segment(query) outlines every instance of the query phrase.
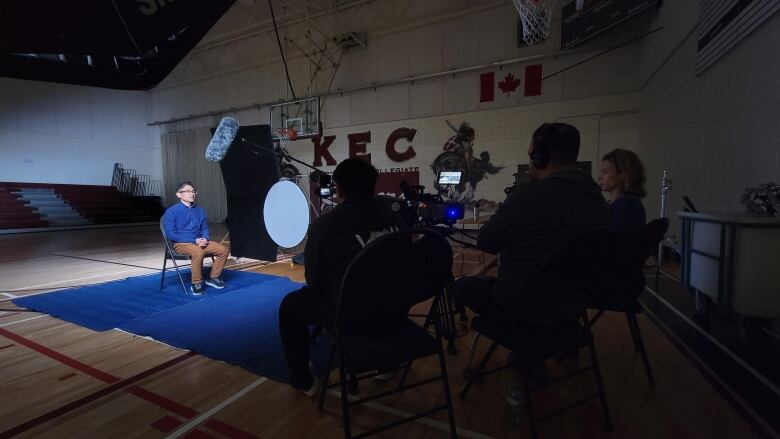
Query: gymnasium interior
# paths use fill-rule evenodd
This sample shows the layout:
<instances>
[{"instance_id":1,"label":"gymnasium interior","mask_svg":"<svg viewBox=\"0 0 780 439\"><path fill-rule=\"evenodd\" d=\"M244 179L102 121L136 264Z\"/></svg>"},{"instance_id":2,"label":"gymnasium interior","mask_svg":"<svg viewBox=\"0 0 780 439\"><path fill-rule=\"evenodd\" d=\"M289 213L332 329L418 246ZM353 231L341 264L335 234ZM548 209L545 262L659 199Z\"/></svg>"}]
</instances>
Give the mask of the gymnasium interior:
<instances>
[{"instance_id":1,"label":"gymnasium interior","mask_svg":"<svg viewBox=\"0 0 780 439\"><path fill-rule=\"evenodd\" d=\"M780 97L780 0L105 0L99 1L9 0L0 18L0 438L330 438L375 436L385 438L780 438L780 418ZM507 254L484 249L479 232L513 199L538 186L537 133L542 124L577 128L576 171L600 188L602 206L616 199L606 182L611 151L628 151L641 161L642 244L630 249L639 285L622 293L620 304L590 299L578 309L575 340L546 331L505 339L455 293L463 279L506 277ZM390 340L344 331L338 324L308 326L313 387L295 386L280 337L280 303L312 280L313 226L342 210L332 176L340 163L356 157L376 168L375 194L418 235L447 243L445 269L423 300L407 306L410 336ZM196 267L171 235L165 212L184 203L205 213L202 238L230 251L225 260L202 254L205 290L194 289ZM564 285L579 298L617 257L598 250L558 254L570 263L534 289ZM370 268L375 286L437 269L425 249L405 257L373 256L384 264ZM361 369L347 351L357 342L384 359ZM386 239L372 235L350 267ZM323 258L337 255L335 248L324 248Z\"/></svg>"}]
</instances>

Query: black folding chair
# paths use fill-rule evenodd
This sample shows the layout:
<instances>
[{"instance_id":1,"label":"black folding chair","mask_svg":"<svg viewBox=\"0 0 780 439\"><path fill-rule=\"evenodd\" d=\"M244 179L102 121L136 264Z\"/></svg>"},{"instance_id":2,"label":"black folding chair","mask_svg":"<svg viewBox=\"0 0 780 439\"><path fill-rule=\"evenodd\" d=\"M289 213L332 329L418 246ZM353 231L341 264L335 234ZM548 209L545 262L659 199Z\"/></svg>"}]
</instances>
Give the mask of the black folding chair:
<instances>
[{"instance_id":1,"label":"black folding chair","mask_svg":"<svg viewBox=\"0 0 780 439\"><path fill-rule=\"evenodd\" d=\"M178 260L182 260L191 261L191 257L187 254L177 253L174 249L173 243L170 241L166 235L162 217L159 222L160 230L165 244L164 255L164 261L161 273L160 289L162 290L164 286L165 275L168 270L167 268L167 260L171 258L182 287L185 294L188 294L188 290L181 274L179 265L175 262ZM211 254L212 262L214 262L214 256Z\"/></svg>"},{"instance_id":2,"label":"black folding chair","mask_svg":"<svg viewBox=\"0 0 780 439\"><path fill-rule=\"evenodd\" d=\"M472 321L473 328L476 332L474 344L479 336L484 336L493 341L475 371L465 372L466 382L460 394L461 399L465 397L473 383L485 375L507 369L510 365L484 371L489 359L500 345L513 352L517 357L529 429L534 439L538 437L537 427L539 423L551 419L592 399L600 400L606 430L611 431L612 425L598 359L590 326L584 325L582 320L586 307L586 292L597 286L602 277L597 261L601 261L610 254L612 242L612 230L605 228L598 228L571 240L539 265L538 269L529 278L523 291L521 302L515 310L510 310L510 320L501 321L477 316ZM596 391L550 413L537 417L533 407L532 393L572 377L592 370L595 378ZM583 347L588 347L591 364L565 374L542 384L532 385L529 378L532 368L541 364L547 359L564 356Z\"/></svg>"},{"instance_id":3,"label":"black folding chair","mask_svg":"<svg viewBox=\"0 0 780 439\"><path fill-rule=\"evenodd\" d=\"M452 253L448 242L434 231L427 229L415 229L391 233L380 237L370 243L352 260L343 277L334 325L328 332L331 344L328 366L322 376L319 409L323 409L325 393L328 388L339 386L340 391L344 437L365 437L443 410L447 410L451 437L456 438L456 429L442 343L442 330L437 305L431 308L435 337L406 316L412 305L443 294L446 282L451 275ZM353 436L350 421L350 407L434 382L442 380L445 402L422 412L376 427ZM381 372L405 369L398 384L391 389L350 401L348 397L348 376L357 381L377 376ZM413 360L438 354L440 374L407 385L406 380ZM338 366L340 382L329 384L330 365Z\"/></svg>"},{"instance_id":4,"label":"black folding chair","mask_svg":"<svg viewBox=\"0 0 780 439\"><path fill-rule=\"evenodd\" d=\"M659 243L665 235L669 225L668 218L661 218L652 221L646 225L644 231L632 242L628 243L627 248L619 249L613 260L612 274L605 284L605 288L590 296L588 308L597 310L596 314L586 322L590 327L607 311L621 312L626 314L629 329L636 352L640 353L649 385L654 385L654 379L636 315L643 311L637 297L643 292L645 285L645 277L643 271L644 264L653 252L657 251Z\"/></svg>"}]
</instances>

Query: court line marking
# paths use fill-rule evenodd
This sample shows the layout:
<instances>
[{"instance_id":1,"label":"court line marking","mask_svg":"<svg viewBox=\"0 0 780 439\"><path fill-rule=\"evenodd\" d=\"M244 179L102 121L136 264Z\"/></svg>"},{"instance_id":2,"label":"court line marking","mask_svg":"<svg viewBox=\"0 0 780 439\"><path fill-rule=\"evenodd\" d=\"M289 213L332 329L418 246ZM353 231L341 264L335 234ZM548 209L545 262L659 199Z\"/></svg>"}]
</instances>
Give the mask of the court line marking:
<instances>
[{"instance_id":1,"label":"court line marking","mask_svg":"<svg viewBox=\"0 0 780 439\"><path fill-rule=\"evenodd\" d=\"M0 328L10 326L19 323L21 323L41 318L45 317L49 317L49 315L48 314L45 314L41 315L16 321L3 324L0 324Z\"/></svg>"},{"instance_id":2,"label":"court line marking","mask_svg":"<svg viewBox=\"0 0 780 439\"><path fill-rule=\"evenodd\" d=\"M367 402L360 405L401 418L411 416L414 414L398 409L394 408L375 402ZM438 429L444 431L449 432L449 424L439 421L434 420L428 417L423 417L412 422L414 422ZM459 427L456 424L456 431L458 436L466 438L477 439L496 439L491 436L486 435ZM340 392L331 389L327 394L336 398L340 399Z\"/></svg>"},{"instance_id":3,"label":"court line marking","mask_svg":"<svg viewBox=\"0 0 780 439\"><path fill-rule=\"evenodd\" d=\"M183 361L192 356L197 355L193 352L188 352L147 370L126 379L121 379L111 376L117 380L111 384L85 396L38 416L0 433L0 438L9 438L32 429L61 416L78 408L85 406L119 390L121 390L135 382L148 377L160 371L168 368ZM24 344L29 348L37 351L37 348ZM37 343L29 341L32 345L37 345ZM87 374L90 373L82 371Z\"/></svg>"},{"instance_id":4,"label":"court line marking","mask_svg":"<svg viewBox=\"0 0 780 439\"><path fill-rule=\"evenodd\" d=\"M0 336L4 337L52 359L66 365L71 368L109 384L113 384L121 380L121 378L108 373L88 365L74 358L20 335L4 329L0 328Z\"/></svg>"},{"instance_id":5,"label":"court line marking","mask_svg":"<svg viewBox=\"0 0 780 439\"><path fill-rule=\"evenodd\" d=\"M0 303L12 300L15 298L24 297L28 297L57 291L67 289L81 287L69 285L59 287L53 286L65 282L71 283L99 277L110 276L134 272L147 269L134 268L133 269L82 277L64 281L51 282L42 284L33 285L12 289L10 290L15 292L19 291L30 290L52 286L51 290L37 292L20 296L17 296L10 293L0 293L5 295L10 294L9 298L4 299L0 299ZM252 266L235 269L232 270L236 271L248 271L252 269L283 262L285 261L279 261L270 264L266 264L258 266ZM102 283L116 281L126 279L131 276L126 276L108 280ZM92 286L90 285L82 285L85 286Z\"/></svg>"},{"instance_id":6,"label":"court line marking","mask_svg":"<svg viewBox=\"0 0 780 439\"><path fill-rule=\"evenodd\" d=\"M197 417L178 429L167 437L174 439L191 430L241 397L259 385L268 380L266 377L262 377L211 409ZM370 402L361 405L399 417L406 417L412 415L410 413L374 402ZM444 431L449 431L449 424L427 418L419 418L415 422ZM476 439L493 439L492 437L458 427L456 427L458 434L464 437ZM136 271L144 268L134 268L129 270L105 274L83 277L72 280L73 281ZM156 340L150 337L144 337L116 328L115 330L156 342L180 350L181 349ZM48 314L42 315L2 325L0 327L48 316ZM29 286L27 289L55 284L59 282ZM8 293L1 293L10 297L15 298L19 296ZM40 294L44 294L52 291L29 294L24 297ZM256 267L247 267L248 270ZM150 402L148 398L141 397ZM339 393L333 392L338 397Z\"/></svg>"},{"instance_id":7,"label":"court line marking","mask_svg":"<svg viewBox=\"0 0 780 439\"><path fill-rule=\"evenodd\" d=\"M364 404L365 406L376 410L385 412L389 414L393 414L399 417L404 417L411 416L412 413L386 406L382 404L374 402L369 402ZM426 417L415 420L415 422L442 430L448 432L449 430L449 424ZM478 439L495 439L490 436L479 433L456 426L456 431L458 436L467 438Z\"/></svg>"},{"instance_id":8,"label":"court line marking","mask_svg":"<svg viewBox=\"0 0 780 439\"><path fill-rule=\"evenodd\" d=\"M87 261L103 263L116 265L125 266L142 269L153 271L161 271L163 267L151 267L132 264L120 262L105 260L101 259L91 258L83 256L68 255L59 253L49 253L55 256ZM100 252L97 254L104 253L105 252Z\"/></svg>"},{"instance_id":9,"label":"court line marking","mask_svg":"<svg viewBox=\"0 0 780 439\"><path fill-rule=\"evenodd\" d=\"M112 328L113 330L130 335L137 338L140 338L157 343L176 350L183 351L187 351L187 349L180 348L176 346L168 344L159 340L153 338L149 336L144 336L137 334L118 328Z\"/></svg>"},{"instance_id":10,"label":"court line marking","mask_svg":"<svg viewBox=\"0 0 780 439\"><path fill-rule=\"evenodd\" d=\"M269 379L265 377L260 378L236 393L190 421L179 428L169 435L168 434L167 439L175 439L195 428L208 419L258 386Z\"/></svg>"},{"instance_id":11,"label":"court line marking","mask_svg":"<svg viewBox=\"0 0 780 439\"><path fill-rule=\"evenodd\" d=\"M780 389L762 374L748 364L718 340L704 330L680 311L672 305L651 288L647 286L644 288L654 296L679 317L712 343L738 364L741 366L755 378L778 396L780 396ZM647 311L649 308L642 303L642 307Z\"/></svg>"},{"instance_id":12,"label":"court line marking","mask_svg":"<svg viewBox=\"0 0 780 439\"><path fill-rule=\"evenodd\" d=\"M188 418L194 417L198 412L191 408L158 394L133 384L159 371L197 355L194 351L188 351L173 359L139 373L132 377L123 379L83 363L76 359L68 356L24 337L0 328L0 335L15 341L19 344L110 385L96 392L24 423L0 433L0 439L13 436L56 418L63 414L123 388L127 392L157 406ZM213 427L222 430L229 430L244 437L250 437L255 438L255 436L216 419L208 420Z\"/></svg>"},{"instance_id":13,"label":"court line marking","mask_svg":"<svg viewBox=\"0 0 780 439\"><path fill-rule=\"evenodd\" d=\"M13 289L10 291L18 292L16 291L31 290L40 288L42 289L46 287L53 286L51 290L38 292L24 295L20 297L27 297L56 291L64 289L71 288L71 286L65 286L57 287L52 285L61 284L64 282L77 282L82 280L127 273L139 270L140 269L129 269L131 270L126 270L115 272L82 277L65 281L58 281L28 286L21 288ZM1 299L0 302L12 300L21 296L14 296L11 298L5 299ZM116 280L120 280L123 278L119 278L115 279L109 280L105 282L108 282ZM0 293L0 294L7 295L12 293Z\"/></svg>"},{"instance_id":14,"label":"court line marking","mask_svg":"<svg viewBox=\"0 0 780 439\"><path fill-rule=\"evenodd\" d=\"M651 323L663 327L666 336L677 341L675 342L687 352L683 355L688 355L698 363L693 365L694 368L700 367L706 371L712 379L716 381L735 401L739 403L742 407L764 430L775 438L780 438L780 435L775 434L773 428L766 422L762 416L757 413L748 405L746 401L739 396L729 384L724 381L700 356L681 339L656 315L653 312L643 305L644 311L653 319ZM751 423L740 416L754 432L758 433L755 428ZM716 395L720 393L715 388ZM701 374L706 381L707 377ZM727 405L730 402L725 401Z\"/></svg>"},{"instance_id":15,"label":"court line marking","mask_svg":"<svg viewBox=\"0 0 780 439\"><path fill-rule=\"evenodd\" d=\"M56 259L56 257L52 256L44 256L40 257L36 257L28 259L18 260L14 260L10 261L0 262L0 267L7 265L34 262L49 259Z\"/></svg>"}]
</instances>

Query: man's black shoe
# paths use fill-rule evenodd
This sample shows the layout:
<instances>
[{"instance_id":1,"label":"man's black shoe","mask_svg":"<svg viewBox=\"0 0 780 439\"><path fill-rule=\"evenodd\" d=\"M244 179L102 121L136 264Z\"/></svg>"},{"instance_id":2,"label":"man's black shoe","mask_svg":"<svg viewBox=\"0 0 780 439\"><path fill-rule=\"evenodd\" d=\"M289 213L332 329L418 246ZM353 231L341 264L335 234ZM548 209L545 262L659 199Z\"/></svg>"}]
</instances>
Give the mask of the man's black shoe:
<instances>
[{"instance_id":1,"label":"man's black shoe","mask_svg":"<svg viewBox=\"0 0 780 439\"><path fill-rule=\"evenodd\" d=\"M221 277L217 277L215 278L211 278L206 280L205 283L209 286L217 289L221 289L225 288L225 284Z\"/></svg>"},{"instance_id":2,"label":"man's black shoe","mask_svg":"<svg viewBox=\"0 0 780 439\"><path fill-rule=\"evenodd\" d=\"M192 294L195 296L199 296L203 294L204 294L204 289L202 285L203 284L197 283L199 284L192 284L191 287Z\"/></svg>"}]
</instances>

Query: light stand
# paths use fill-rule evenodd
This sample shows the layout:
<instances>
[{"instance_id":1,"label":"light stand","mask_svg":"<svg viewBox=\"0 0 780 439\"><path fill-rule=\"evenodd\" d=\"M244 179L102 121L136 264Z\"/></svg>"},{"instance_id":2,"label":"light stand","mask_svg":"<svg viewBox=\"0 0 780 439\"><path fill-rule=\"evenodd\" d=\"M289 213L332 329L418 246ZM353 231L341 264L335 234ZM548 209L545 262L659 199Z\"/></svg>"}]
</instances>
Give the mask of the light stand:
<instances>
[{"instance_id":1,"label":"light stand","mask_svg":"<svg viewBox=\"0 0 780 439\"><path fill-rule=\"evenodd\" d=\"M661 204L660 217L662 218L666 217L666 198L668 193L671 189L672 180L670 179L666 170L664 170L660 186L660 196ZM655 290L658 291L659 278L663 257L663 244L666 237L664 236L659 243L656 268Z\"/></svg>"},{"instance_id":2,"label":"light stand","mask_svg":"<svg viewBox=\"0 0 780 439\"><path fill-rule=\"evenodd\" d=\"M243 137L236 139L260 149L261 152L270 153L280 158L284 158L309 168L321 174L326 174L325 172L315 167L293 157L282 150L278 151L252 142ZM317 217L321 215L314 205L308 193L304 191L307 201Z\"/></svg>"},{"instance_id":3,"label":"light stand","mask_svg":"<svg viewBox=\"0 0 780 439\"><path fill-rule=\"evenodd\" d=\"M239 137L238 140L261 149L264 152L272 153L278 157L285 158L294 162L300 164L320 173L324 173L325 172L309 164L295 158L284 152L277 151L255 143L250 141L243 137Z\"/></svg>"}]
</instances>

